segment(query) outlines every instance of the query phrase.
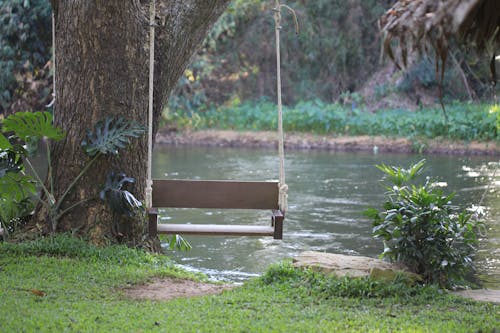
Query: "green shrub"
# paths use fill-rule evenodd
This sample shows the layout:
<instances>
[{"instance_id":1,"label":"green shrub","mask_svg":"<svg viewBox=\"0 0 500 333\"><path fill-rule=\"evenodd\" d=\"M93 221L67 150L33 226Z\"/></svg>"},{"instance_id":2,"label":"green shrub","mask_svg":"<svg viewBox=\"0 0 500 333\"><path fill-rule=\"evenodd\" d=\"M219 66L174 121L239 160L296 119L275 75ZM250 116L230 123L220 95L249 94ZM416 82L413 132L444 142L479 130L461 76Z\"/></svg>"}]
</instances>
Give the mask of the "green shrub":
<instances>
[{"instance_id":1,"label":"green shrub","mask_svg":"<svg viewBox=\"0 0 500 333\"><path fill-rule=\"evenodd\" d=\"M365 214L373 219L373 233L375 237L383 240L385 249L381 256L396 262L401 262L416 273L421 275L426 282L436 283L444 287L450 287L457 283L463 283L466 275L474 268L472 260L477 242L477 229L479 222L473 220L468 212L453 205L451 201L455 193L445 194L441 188L428 177L423 185L416 185L411 183L423 169L426 160L422 160L406 169L382 164L376 167L384 173L388 182L386 198L381 211L373 208L367 210Z\"/></svg>"}]
</instances>

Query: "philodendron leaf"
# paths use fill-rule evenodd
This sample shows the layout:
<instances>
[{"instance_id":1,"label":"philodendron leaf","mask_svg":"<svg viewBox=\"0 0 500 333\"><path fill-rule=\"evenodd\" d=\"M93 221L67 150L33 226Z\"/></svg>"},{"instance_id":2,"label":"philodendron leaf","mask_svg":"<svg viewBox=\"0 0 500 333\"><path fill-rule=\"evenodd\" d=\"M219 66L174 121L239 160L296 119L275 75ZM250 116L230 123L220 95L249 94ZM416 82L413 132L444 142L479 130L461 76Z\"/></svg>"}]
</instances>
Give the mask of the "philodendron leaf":
<instances>
[{"instance_id":1,"label":"philodendron leaf","mask_svg":"<svg viewBox=\"0 0 500 333\"><path fill-rule=\"evenodd\" d=\"M87 130L87 139L82 142L82 146L86 153L91 156L95 156L97 153L118 155L118 150L127 146L130 142L130 138L135 138L140 136L145 132L145 128L133 121L129 121L122 117L116 119L109 117L102 121L98 122L94 127L94 131Z\"/></svg>"},{"instance_id":2,"label":"philodendron leaf","mask_svg":"<svg viewBox=\"0 0 500 333\"><path fill-rule=\"evenodd\" d=\"M114 172L110 172L107 176L105 187L100 193L101 199L107 202L111 209L116 213L129 216L133 216L136 211L142 209L142 203L135 198L133 194L126 190L122 189L123 186L129 183L133 183L136 181L132 178L128 177L123 173L115 174Z\"/></svg>"},{"instance_id":3,"label":"philodendron leaf","mask_svg":"<svg viewBox=\"0 0 500 333\"><path fill-rule=\"evenodd\" d=\"M55 140L61 140L65 135L63 131L53 125L53 118L51 113L47 112L17 112L7 117L3 122L3 132L14 132L17 137L26 142L35 140L36 141L44 137Z\"/></svg>"},{"instance_id":4,"label":"philodendron leaf","mask_svg":"<svg viewBox=\"0 0 500 333\"><path fill-rule=\"evenodd\" d=\"M22 168L22 162L19 156L12 152L4 154L0 160L0 173L3 173L0 177L0 221L6 229L13 220L26 216L30 214L34 207L34 196L36 192L35 182L31 176L19 172Z\"/></svg>"},{"instance_id":5,"label":"philodendron leaf","mask_svg":"<svg viewBox=\"0 0 500 333\"><path fill-rule=\"evenodd\" d=\"M21 173L16 173L10 172L1 177L0 178L0 192L2 200L20 201L27 197L31 196L36 194L36 183L32 177Z\"/></svg>"},{"instance_id":6,"label":"philodendron leaf","mask_svg":"<svg viewBox=\"0 0 500 333\"><path fill-rule=\"evenodd\" d=\"M14 152L9 151L7 152L0 153L0 177L2 177L6 175L6 173L11 172L16 172L14 173L20 172L23 168L23 164L22 160L20 156Z\"/></svg>"},{"instance_id":7,"label":"philodendron leaf","mask_svg":"<svg viewBox=\"0 0 500 333\"><path fill-rule=\"evenodd\" d=\"M27 197L19 201L13 200L9 198L4 198L0 200L0 221L6 226L12 221L18 218L23 218L21 217L27 216L31 213L34 207L34 202L31 198Z\"/></svg>"},{"instance_id":8,"label":"philodendron leaf","mask_svg":"<svg viewBox=\"0 0 500 333\"><path fill-rule=\"evenodd\" d=\"M7 138L1 133L0 134L0 151L3 150L7 150L11 148L12 148L12 146Z\"/></svg>"}]
</instances>

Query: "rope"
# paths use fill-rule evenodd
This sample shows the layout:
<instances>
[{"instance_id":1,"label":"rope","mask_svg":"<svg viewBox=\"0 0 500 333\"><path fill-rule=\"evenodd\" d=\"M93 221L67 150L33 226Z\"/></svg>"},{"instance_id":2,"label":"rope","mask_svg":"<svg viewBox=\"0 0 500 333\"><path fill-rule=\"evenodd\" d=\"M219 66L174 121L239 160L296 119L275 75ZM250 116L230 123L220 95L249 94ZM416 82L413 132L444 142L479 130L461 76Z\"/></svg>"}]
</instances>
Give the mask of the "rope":
<instances>
[{"instance_id":1,"label":"rope","mask_svg":"<svg viewBox=\"0 0 500 333\"><path fill-rule=\"evenodd\" d=\"M275 26L276 48L277 81L278 125L278 132L279 164L279 200L278 202L280 210L284 212L287 210L287 201L288 193L287 195L288 186L286 185L285 178L284 153L284 142L283 123L282 100L281 91L280 46L281 13L281 6L279 0L275 0L274 14Z\"/></svg>"},{"instance_id":2,"label":"rope","mask_svg":"<svg viewBox=\"0 0 500 333\"><path fill-rule=\"evenodd\" d=\"M150 51L149 66L149 90L148 113L148 154L147 177L145 193L146 203L147 210L152 207L152 157L153 135L153 100L154 64L154 53L155 31L154 27L156 12L155 4L155 0L151 0L150 9L150 43L149 47Z\"/></svg>"},{"instance_id":3,"label":"rope","mask_svg":"<svg viewBox=\"0 0 500 333\"><path fill-rule=\"evenodd\" d=\"M56 60L55 39L55 18L53 10L51 15L52 23L51 21L52 27L52 61L53 79L52 86L53 84L52 99L50 102L46 107L51 108L49 107L53 107L53 121L55 121L55 109L56 87Z\"/></svg>"}]
</instances>

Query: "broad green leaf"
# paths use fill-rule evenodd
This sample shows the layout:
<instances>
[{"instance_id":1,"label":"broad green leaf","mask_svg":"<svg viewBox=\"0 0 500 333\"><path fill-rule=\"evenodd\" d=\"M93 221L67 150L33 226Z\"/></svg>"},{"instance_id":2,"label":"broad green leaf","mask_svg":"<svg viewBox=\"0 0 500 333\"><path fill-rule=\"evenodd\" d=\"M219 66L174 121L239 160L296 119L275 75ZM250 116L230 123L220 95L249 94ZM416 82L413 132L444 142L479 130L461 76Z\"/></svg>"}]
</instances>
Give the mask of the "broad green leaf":
<instances>
[{"instance_id":1,"label":"broad green leaf","mask_svg":"<svg viewBox=\"0 0 500 333\"><path fill-rule=\"evenodd\" d=\"M3 122L4 131L13 131L17 137L26 142L31 141L31 142L36 141L44 137L55 140L59 140L65 137L62 130L54 126L52 121L53 119L52 114L48 112L18 112L7 117Z\"/></svg>"},{"instance_id":2,"label":"broad green leaf","mask_svg":"<svg viewBox=\"0 0 500 333\"><path fill-rule=\"evenodd\" d=\"M9 198L0 198L0 220L5 226L15 219L20 218L26 216L30 214L34 208L34 202L31 198L27 197L19 201L13 200Z\"/></svg>"},{"instance_id":3,"label":"broad green leaf","mask_svg":"<svg viewBox=\"0 0 500 333\"><path fill-rule=\"evenodd\" d=\"M145 128L133 121L129 121L122 117L115 119L109 117L102 121L98 122L95 126L93 131L87 130L87 139L83 141L81 145L87 154L94 157L97 153L118 155L118 149L126 147L130 142L130 138L135 138L140 136L145 133Z\"/></svg>"},{"instance_id":4,"label":"broad green leaf","mask_svg":"<svg viewBox=\"0 0 500 333\"><path fill-rule=\"evenodd\" d=\"M1 177L0 178L0 198L15 201L20 201L27 197L31 196L36 194L36 183L32 177L21 173L16 173L10 172Z\"/></svg>"},{"instance_id":5,"label":"broad green leaf","mask_svg":"<svg viewBox=\"0 0 500 333\"><path fill-rule=\"evenodd\" d=\"M12 148L12 146L7 138L1 133L0 134L0 151L3 150L7 150L11 148Z\"/></svg>"}]
</instances>

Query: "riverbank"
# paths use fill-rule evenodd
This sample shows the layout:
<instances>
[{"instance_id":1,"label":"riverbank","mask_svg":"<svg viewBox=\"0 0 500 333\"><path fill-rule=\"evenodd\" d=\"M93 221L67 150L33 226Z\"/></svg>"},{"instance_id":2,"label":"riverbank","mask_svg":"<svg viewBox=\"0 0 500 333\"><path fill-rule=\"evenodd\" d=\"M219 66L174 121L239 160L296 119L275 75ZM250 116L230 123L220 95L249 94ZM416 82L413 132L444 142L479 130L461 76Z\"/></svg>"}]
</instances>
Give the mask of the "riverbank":
<instances>
[{"instance_id":1,"label":"riverbank","mask_svg":"<svg viewBox=\"0 0 500 333\"><path fill-rule=\"evenodd\" d=\"M439 139L418 139L396 138L377 136L345 136L337 137L325 135L317 135L306 133L285 133L285 149L292 149L346 151L383 152L398 153L415 153L461 155L479 155L500 156L500 146L499 142L454 141ZM240 131L220 130L172 131L161 129L156 137L156 143L183 146L239 147L260 148L275 148L278 144L278 138L276 132L264 131Z\"/></svg>"}]
</instances>

